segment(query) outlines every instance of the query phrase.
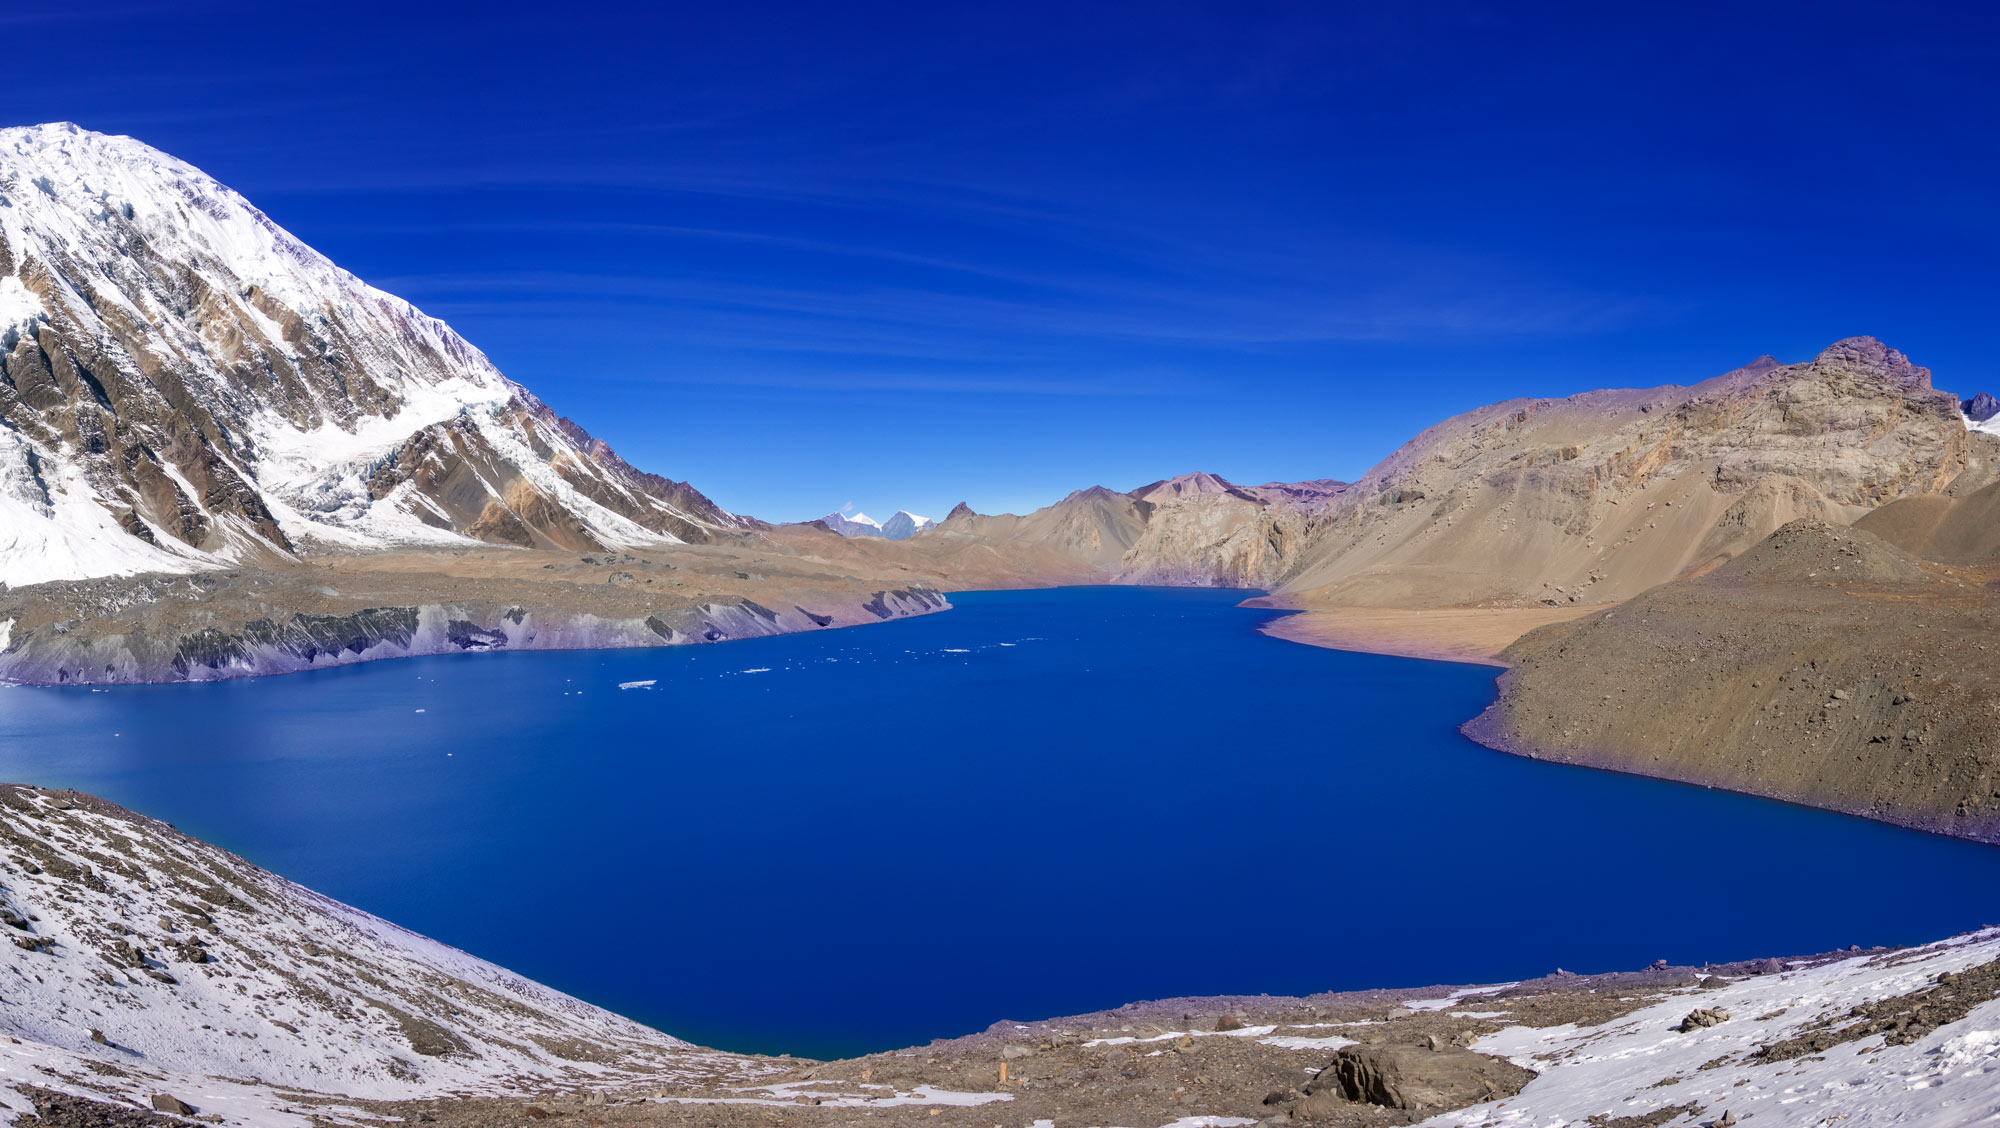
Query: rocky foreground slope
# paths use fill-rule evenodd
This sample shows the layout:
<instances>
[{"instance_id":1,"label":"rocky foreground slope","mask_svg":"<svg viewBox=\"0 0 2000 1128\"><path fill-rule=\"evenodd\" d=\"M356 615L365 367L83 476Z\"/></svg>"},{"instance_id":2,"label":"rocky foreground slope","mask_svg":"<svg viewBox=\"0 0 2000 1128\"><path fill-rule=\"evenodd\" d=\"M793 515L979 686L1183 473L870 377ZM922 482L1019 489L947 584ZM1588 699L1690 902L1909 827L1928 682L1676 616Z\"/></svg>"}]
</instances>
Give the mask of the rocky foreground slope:
<instances>
[{"instance_id":1,"label":"rocky foreground slope","mask_svg":"<svg viewBox=\"0 0 2000 1128\"><path fill-rule=\"evenodd\" d=\"M1859 529L1806 519L1791 524L1711 573L1661 586L1607 611L1531 632L1507 649L1498 700L1465 730L1491 746L1545 758L1719 786L1984 841L2000 842L2000 677L1991 648L2000 638L2000 609L1989 592L1990 573L1927 562Z\"/></svg>"},{"instance_id":2,"label":"rocky foreground slope","mask_svg":"<svg viewBox=\"0 0 2000 1128\"><path fill-rule=\"evenodd\" d=\"M1923 948L1588 976L1562 973L1499 986L1168 1000L1068 1018L996 1023L985 1033L832 1063L728 1055L686 1045L291 884L232 855L87 795L0 784L0 936L0 1114L21 1125L168 1125L196 1122L277 1127L335 1124L518 1125L539 1122L680 1126L915 1124L961 1128L1109 1125L1179 1128L1236 1125L1690 1125L1751 1121L1761 1125L1974 1124L2000 1102L2000 932L1977 933Z\"/></svg>"},{"instance_id":3,"label":"rocky foreground slope","mask_svg":"<svg viewBox=\"0 0 2000 1128\"><path fill-rule=\"evenodd\" d=\"M697 1049L285 881L217 848L85 794L0 785L0 933L5 971L0 977L0 1105L18 1114L38 1103L28 1085L148 1109L159 1094L235 1123L300 1123L303 1114L282 1115L303 1093L388 1098L457 1092L471 1094L679 1079L754 1079L761 1069L754 1061Z\"/></svg>"}]
</instances>

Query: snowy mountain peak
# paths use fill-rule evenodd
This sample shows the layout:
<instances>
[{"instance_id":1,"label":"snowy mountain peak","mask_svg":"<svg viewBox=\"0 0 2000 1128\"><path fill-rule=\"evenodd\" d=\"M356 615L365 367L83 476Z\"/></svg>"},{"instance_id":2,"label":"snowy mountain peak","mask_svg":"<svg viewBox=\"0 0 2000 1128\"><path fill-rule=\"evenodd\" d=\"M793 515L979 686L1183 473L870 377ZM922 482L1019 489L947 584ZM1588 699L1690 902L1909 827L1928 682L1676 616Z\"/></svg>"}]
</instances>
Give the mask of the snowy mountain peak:
<instances>
[{"instance_id":1,"label":"snowy mountain peak","mask_svg":"<svg viewBox=\"0 0 2000 1128\"><path fill-rule=\"evenodd\" d=\"M864 513L843 514L839 512L830 513L821 520L836 532L849 537L879 537L895 540L903 540L921 531L935 526L935 522L928 518L915 515L906 510L899 510L886 522L878 523Z\"/></svg>"},{"instance_id":2,"label":"snowy mountain peak","mask_svg":"<svg viewBox=\"0 0 2000 1128\"><path fill-rule=\"evenodd\" d=\"M852 514L846 514L836 511L826 515L821 520L837 533L850 537L873 536L882 536L882 526L864 513L858 511Z\"/></svg>"},{"instance_id":3,"label":"snowy mountain peak","mask_svg":"<svg viewBox=\"0 0 2000 1128\"><path fill-rule=\"evenodd\" d=\"M926 529L934 527L936 523L932 519L913 514L906 510L898 510L882 527L884 536L896 540L906 539Z\"/></svg>"},{"instance_id":4,"label":"snowy mountain peak","mask_svg":"<svg viewBox=\"0 0 2000 1128\"><path fill-rule=\"evenodd\" d=\"M0 581L11 585L139 571L177 571L323 550L362 551L412 544L492 543L582 550L708 538L714 530L743 524L689 487L640 473L505 377L450 327L341 269L200 169L136 141L61 123L0 130L0 479Z\"/></svg>"}]
</instances>

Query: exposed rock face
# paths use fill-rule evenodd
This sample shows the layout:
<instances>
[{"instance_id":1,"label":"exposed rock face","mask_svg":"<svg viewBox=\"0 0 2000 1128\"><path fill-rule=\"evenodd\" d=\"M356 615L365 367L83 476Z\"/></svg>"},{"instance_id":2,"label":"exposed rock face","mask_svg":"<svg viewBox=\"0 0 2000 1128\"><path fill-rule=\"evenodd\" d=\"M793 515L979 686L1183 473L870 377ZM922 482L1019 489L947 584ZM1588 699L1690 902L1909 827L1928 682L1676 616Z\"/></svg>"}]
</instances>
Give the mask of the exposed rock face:
<instances>
[{"instance_id":1,"label":"exposed rock face","mask_svg":"<svg viewBox=\"0 0 2000 1128\"><path fill-rule=\"evenodd\" d=\"M1984 841L2000 841L2000 681L1987 648L2000 630L2000 608L1987 590L1986 575L1924 561L1863 530L1803 519L1786 526L1736 559L1706 575L1663 585L1608 611L1529 632L1501 655L1512 667L1500 678L1500 697L1465 732L1485 744L1533 756L1729 788Z\"/></svg>"},{"instance_id":2,"label":"exposed rock face","mask_svg":"<svg viewBox=\"0 0 2000 1128\"><path fill-rule=\"evenodd\" d=\"M1350 1101L1412 1111L1451 1109L1512 1096L1520 1091L1535 1074L1508 1061L1454 1046L1397 1045L1353 1046L1342 1049L1306 1090L1307 1094L1336 1093Z\"/></svg>"},{"instance_id":3,"label":"exposed rock face","mask_svg":"<svg viewBox=\"0 0 2000 1128\"><path fill-rule=\"evenodd\" d=\"M1985 422L2000 414L2000 400L1986 392L1981 392L1962 403L1962 410L1966 417L1975 422Z\"/></svg>"},{"instance_id":4,"label":"exposed rock face","mask_svg":"<svg viewBox=\"0 0 2000 1128\"><path fill-rule=\"evenodd\" d=\"M201 171L129 139L58 125L0 130L0 478L0 582L11 584L255 562L306 552L476 541L582 550L673 541L699 542L746 525L686 485L641 473L497 371L449 327L339 269Z\"/></svg>"},{"instance_id":5,"label":"exposed rock face","mask_svg":"<svg viewBox=\"0 0 2000 1128\"><path fill-rule=\"evenodd\" d=\"M1942 490L1967 466L1970 442L1955 396L1932 389L1929 371L1865 336L1839 342L1804 364L1780 365L1767 357L1729 374L1688 387L1593 392L1558 400L1514 400L1458 416L1424 432L1367 474L1311 527L1278 592L1293 603L1417 607L1618 601L1667 580L1728 560L1788 520L1807 516L1847 522L1891 500Z\"/></svg>"}]
</instances>

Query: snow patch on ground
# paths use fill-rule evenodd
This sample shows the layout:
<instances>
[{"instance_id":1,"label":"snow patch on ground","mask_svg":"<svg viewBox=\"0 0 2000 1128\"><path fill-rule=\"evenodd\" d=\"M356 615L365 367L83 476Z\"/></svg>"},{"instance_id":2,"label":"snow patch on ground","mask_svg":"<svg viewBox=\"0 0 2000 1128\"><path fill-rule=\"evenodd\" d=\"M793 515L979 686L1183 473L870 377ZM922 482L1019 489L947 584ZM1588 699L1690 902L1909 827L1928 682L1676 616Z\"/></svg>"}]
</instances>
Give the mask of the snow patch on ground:
<instances>
[{"instance_id":1,"label":"snow patch on ground","mask_svg":"<svg viewBox=\"0 0 2000 1128\"><path fill-rule=\"evenodd\" d=\"M1467 996L1486 994L1513 987L1518 984L1509 983L1503 984L1463 988L1441 998L1402 1001L1398 1005L1411 1011L1441 1011L1456 1005Z\"/></svg>"},{"instance_id":2,"label":"snow patch on ground","mask_svg":"<svg viewBox=\"0 0 2000 1128\"><path fill-rule=\"evenodd\" d=\"M1275 1025L1244 1026L1231 1031L1170 1031L1146 1037L1122 1036L1094 1039L1083 1043L1086 1048L1135 1044L1145 1044L1176 1040L1187 1037L1209 1037L1213 1036L1259 1038L1273 1034L1277 1028Z\"/></svg>"},{"instance_id":3,"label":"snow patch on ground","mask_svg":"<svg viewBox=\"0 0 2000 1128\"><path fill-rule=\"evenodd\" d=\"M1762 1064L1750 1056L1761 1046L1794 1037L1815 1020L1830 1020L1837 1029L1855 1006L1920 990L1943 972L1956 972L2000 958L2000 931L1991 929L1920 949L1838 961L1813 968L1740 980L1717 989L1687 992L1598 1027L1508 1028L1478 1039L1477 1051L1502 1056L1541 1073L1517 1097L1445 1114L1424 1122L1439 1128L1544 1128L1647 1114L1692 1103L1702 1107L1697 1119L1676 1118L1672 1124L1712 1123L1729 1113L1753 1128L1896 1125L1942 1126L1993 1122L2000 1113L2000 1001L1991 1001L1909 1045L1887 1046L1878 1034L1802 1057ZM1696 1007L1728 1012L1730 1019L1682 1034L1674 1029Z\"/></svg>"},{"instance_id":4,"label":"snow patch on ground","mask_svg":"<svg viewBox=\"0 0 2000 1128\"><path fill-rule=\"evenodd\" d=\"M1260 1044L1291 1050L1337 1050L1346 1046L1357 1044L1355 1040L1338 1036L1277 1036L1259 1039Z\"/></svg>"}]
</instances>

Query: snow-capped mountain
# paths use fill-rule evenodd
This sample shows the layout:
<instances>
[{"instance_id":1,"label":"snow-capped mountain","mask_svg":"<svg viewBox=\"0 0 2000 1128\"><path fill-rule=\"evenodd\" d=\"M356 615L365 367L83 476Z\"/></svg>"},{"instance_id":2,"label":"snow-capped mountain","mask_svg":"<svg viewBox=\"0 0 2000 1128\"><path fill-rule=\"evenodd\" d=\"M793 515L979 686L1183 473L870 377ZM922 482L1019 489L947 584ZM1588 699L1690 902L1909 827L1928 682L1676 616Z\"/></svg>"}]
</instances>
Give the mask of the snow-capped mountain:
<instances>
[{"instance_id":1,"label":"snow-capped mountain","mask_svg":"<svg viewBox=\"0 0 2000 1128\"><path fill-rule=\"evenodd\" d=\"M925 529L933 527L937 523L928 518L915 515L906 510L898 510L888 521L879 523L862 512L847 514L833 512L819 519L835 532L848 537L879 537L894 540L904 540Z\"/></svg>"},{"instance_id":2,"label":"snow-capped mountain","mask_svg":"<svg viewBox=\"0 0 2000 1128\"><path fill-rule=\"evenodd\" d=\"M858 511L851 515L835 512L830 513L820 519L834 531L844 536L853 537L880 537L884 535L883 526L864 513Z\"/></svg>"},{"instance_id":3,"label":"snow-capped mountain","mask_svg":"<svg viewBox=\"0 0 2000 1128\"><path fill-rule=\"evenodd\" d=\"M0 584L195 568L329 550L483 542L585 550L707 539L745 524L687 485L640 472L501 373L445 324L342 270L202 171L132 139L59 124L0 129Z\"/></svg>"},{"instance_id":4,"label":"snow-capped mountain","mask_svg":"<svg viewBox=\"0 0 2000 1128\"><path fill-rule=\"evenodd\" d=\"M929 518L913 514L906 510L899 510L881 526L881 534L889 539L900 540L907 539L917 533L935 526L936 522Z\"/></svg>"}]
</instances>

